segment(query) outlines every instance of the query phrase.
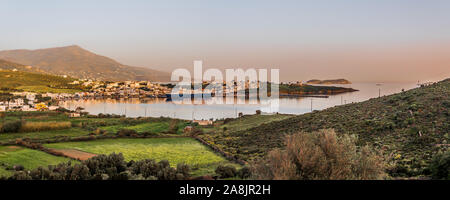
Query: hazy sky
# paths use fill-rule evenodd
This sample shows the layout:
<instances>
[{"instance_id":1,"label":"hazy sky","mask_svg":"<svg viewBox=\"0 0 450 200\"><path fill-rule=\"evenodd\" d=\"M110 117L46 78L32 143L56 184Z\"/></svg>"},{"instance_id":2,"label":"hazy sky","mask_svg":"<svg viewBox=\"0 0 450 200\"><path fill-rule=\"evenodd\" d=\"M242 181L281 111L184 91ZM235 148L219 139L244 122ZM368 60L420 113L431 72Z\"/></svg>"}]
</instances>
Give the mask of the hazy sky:
<instances>
[{"instance_id":1,"label":"hazy sky","mask_svg":"<svg viewBox=\"0 0 450 200\"><path fill-rule=\"evenodd\" d=\"M124 64L146 67L168 71L181 67L191 67L193 60L203 59L205 67L230 68L240 67L269 68L279 68L283 80L302 80L316 78L347 78L354 81L412 81L450 77L450 0L357 0L271 1L257 0L253 1L213 0L144 1L132 0L123 1L53 0L0 0L0 50L15 49L36 49L76 44L93 52L113 58Z\"/></svg>"}]
</instances>

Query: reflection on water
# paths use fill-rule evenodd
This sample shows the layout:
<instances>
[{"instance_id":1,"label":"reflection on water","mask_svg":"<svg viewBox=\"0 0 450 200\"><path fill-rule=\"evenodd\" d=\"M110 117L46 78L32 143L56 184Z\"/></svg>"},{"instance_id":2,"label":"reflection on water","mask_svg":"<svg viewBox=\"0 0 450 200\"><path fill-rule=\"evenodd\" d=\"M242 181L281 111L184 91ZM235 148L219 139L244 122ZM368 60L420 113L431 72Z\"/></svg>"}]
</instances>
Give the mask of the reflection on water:
<instances>
[{"instance_id":1,"label":"reflection on water","mask_svg":"<svg viewBox=\"0 0 450 200\"><path fill-rule=\"evenodd\" d=\"M212 104L182 105L169 102L164 99L150 99L146 100L132 99L123 100L107 99L102 100L76 100L61 102L61 106L70 109L74 109L77 107L83 107L88 113L95 114L103 113L125 115L128 117L160 117L160 116L184 119L216 119L237 117L240 112L244 114L253 114L258 110L265 112L270 112L268 105L254 102L245 104L220 105L216 104ZM346 93L338 95L334 95L327 98L281 98L279 102L279 113L290 114L303 114L311 111L311 107L314 110L320 110L347 103L358 102L364 101L376 97L396 93L416 87L415 83L396 83L382 84L378 85L374 83L356 83L349 85L338 85L336 86L351 87L359 90L358 92Z\"/></svg>"}]
</instances>

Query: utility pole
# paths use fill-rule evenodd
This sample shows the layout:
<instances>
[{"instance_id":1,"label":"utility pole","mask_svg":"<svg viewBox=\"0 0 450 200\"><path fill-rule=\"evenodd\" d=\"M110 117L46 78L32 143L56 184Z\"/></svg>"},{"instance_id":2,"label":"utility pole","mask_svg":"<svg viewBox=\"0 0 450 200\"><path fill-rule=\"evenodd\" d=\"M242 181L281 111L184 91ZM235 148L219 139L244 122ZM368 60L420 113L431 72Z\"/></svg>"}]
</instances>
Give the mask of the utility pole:
<instances>
[{"instance_id":1,"label":"utility pole","mask_svg":"<svg viewBox=\"0 0 450 200\"><path fill-rule=\"evenodd\" d=\"M381 88L379 88L379 99L381 96Z\"/></svg>"}]
</instances>

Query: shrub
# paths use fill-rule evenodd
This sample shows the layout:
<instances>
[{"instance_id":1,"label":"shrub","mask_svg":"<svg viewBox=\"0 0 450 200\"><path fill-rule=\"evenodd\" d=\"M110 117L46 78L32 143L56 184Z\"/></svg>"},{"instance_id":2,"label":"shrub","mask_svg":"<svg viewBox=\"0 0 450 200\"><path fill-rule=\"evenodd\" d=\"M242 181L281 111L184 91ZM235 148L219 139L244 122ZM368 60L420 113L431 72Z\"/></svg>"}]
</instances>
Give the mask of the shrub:
<instances>
[{"instance_id":1,"label":"shrub","mask_svg":"<svg viewBox=\"0 0 450 200\"><path fill-rule=\"evenodd\" d=\"M228 166L220 165L216 168L215 173L219 175L220 178L226 178L235 177L237 175L237 171L235 167L231 166Z\"/></svg>"},{"instance_id":2,"label":"shrub","mask_svg":"<svg viewBox=\"0 0 450 200\"><path fill-rule=\"evenodd\" d=\"M237 176L243 179L245 179L251 177L251 168L247 166L244 167L239 170L238 169Z\"/></svg>"},{"instance_id":3,"label":"shrub","mask_svg":"<svg viewBox=\"0 0 450 200\"><path fill-rule=\"evenodd\" d=\"M137 135L137 132L135 130L127 129L122 129L118 131L117 135L121 137Z\"/></svg>"},{"instance_id":4,"label":"shrub","mask_svg":"<svg viewBox=\"0 0 450 200\"><path fill-rule=\"evenodd\" d=\"M183 180L189 178L189 166L182 164L178 164L177 169L171 168L168 161L164 160L157 162L151 159L147 159L145 160L138 161L131 163L130 170L131 174L135 176L142 176L143 179L147 179L170 180Z\"/></svg>"},{"instance_id":5,"label":"shrub","mask_svg":"<svg viewBox=\"0 0 450 200\"><path fill-rule=\"evenodd\" d=\"M172 119L174 120L171 120L169 124L168 133L173 134L177 134L179 128L178 125L178 120Z\"/></svg>"},{"instance_id":6,"label":"shrub","mask_svg":"<svg viewBox=\"0 0 450 200\"><path fill-rule=\"evenodd\" d=\"M382 157L375 153L367 146L360 148L355 145L356 137L345 135L338 137L333 130L322 130L318 132L308 133L299 133L286 137L286 150L277 149L268 153L266 159L253 164L253 176L257 179L267 179L284 180L288 179L299 180L331 180L352 179L350 180L360 179L364 180L369 179L380 179L384 177L384 163Z\"/></svg>"},{"instance_id":7,"label":"shrub","mask_svg":"<svg viewBox=\"0 0 450 200\"><path fill-rule=\"evenodd\" d=\"M71 165L71 162L59 164L55 166L51 165L47 167L39 167L32 170L28 173L22 170L14 173L15 174L7 179L11 180L131 180L185 180L189 178L189 166L182 164L178 164L176 169L171 167L168 161L161 161L157 163L153 160L133 161L125 162L122 154L113 154L107 155L101 155L94 157L75 165Z\"/></svg>"},{"instance_id":8,"label":"shrub","mask_svg":"<svg viewBox=\"0 0 450 200\"><path fill-rule=\"evenodd\" d=\"M10 179L15 180L32 180L32 177L29 175L24 171L17 171L19 172L16 172L13 174L14 175L10 177Z\"/></svg>"},{"instance_id":9,"label":"shrub","mask_svg":"<svg viewBox=\"0 0 450 200\"><path fill-rule=\"evenodd\" d=\"M106 131L102 129L98 128L90 134L95 135L103 135L107 134L107 131Z\"/></svg>"},{"instance_id":10,"label":"shrub","mask_svg":"<svg viewBox=\"0 0 450 200\"><path fill-rule=\"evenodd\" d=\"M91 176L92 175L96 175L107 174L110 179L115 179L120 173L125 171L127 169L126 164L126 163L122 154L121 153L117 154L113 153L108 156L106 155L99 155L89 159L85 161L83 161L83 164L86 165L89 170Z\"/></svg>"},{"instance_id":11,"label":"shrub","mask_svg":"<svg viewBox=\"0 0 450 200\"><path fill-rule=\"evenodd\" d=\"M16 165L12 168L16 171L23 171L24 169L25 168L21 165Z\"/></svg>"},{"instance_id":12,"label":"shrub","mask_svg":"<svg viewBox=\"0 0 450 200\"><path fill-rule=\"evenodd\" d=\"M431 172L432 178L435 179L443 179L450 180L450 151L446 151L445 153L439 153L433 157L433 159L429 167Z\"/></svg>"},{"instance_id":13,"label":"shrub","mask_svg":"<svg viewBox=\"0 0 450 200\"><path fill-rule=\"evenodd\" d=\"M15 133L19 132L22 126L22 121L20 120L17 120L13 121L8 121L2 124L0 132L5 133Z\"/></svg>"},{"instance_id":14,"label":"shrub","mask_svg":"<svg viewBox=\"0 0 450 200\"><path fill-rule=\"evenodd\" d=\"M193 136L197 136L202 135L204 134L203 129L197 127L193 127L193 128L188 134L188 135Z\"/></svg>"}]
</instances>

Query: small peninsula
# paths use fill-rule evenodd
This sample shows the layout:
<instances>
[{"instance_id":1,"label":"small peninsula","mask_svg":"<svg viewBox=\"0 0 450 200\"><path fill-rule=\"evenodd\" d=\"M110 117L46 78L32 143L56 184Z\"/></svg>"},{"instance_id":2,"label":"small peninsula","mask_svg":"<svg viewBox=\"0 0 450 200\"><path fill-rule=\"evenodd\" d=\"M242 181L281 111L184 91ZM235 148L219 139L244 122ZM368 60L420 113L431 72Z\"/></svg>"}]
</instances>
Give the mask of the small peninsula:
<instances>
[{"instance_id":1,"label":"small peninsula","mask_svg":"<svg viewBox=\"0 0 450 200\"><path fill-rule=\"evenodd\" d=\"M313 79L308 81L305 83L310 84L351 84L351 82L345 79L337 79L323 80Z\"/></svg>"}]
</instances>

